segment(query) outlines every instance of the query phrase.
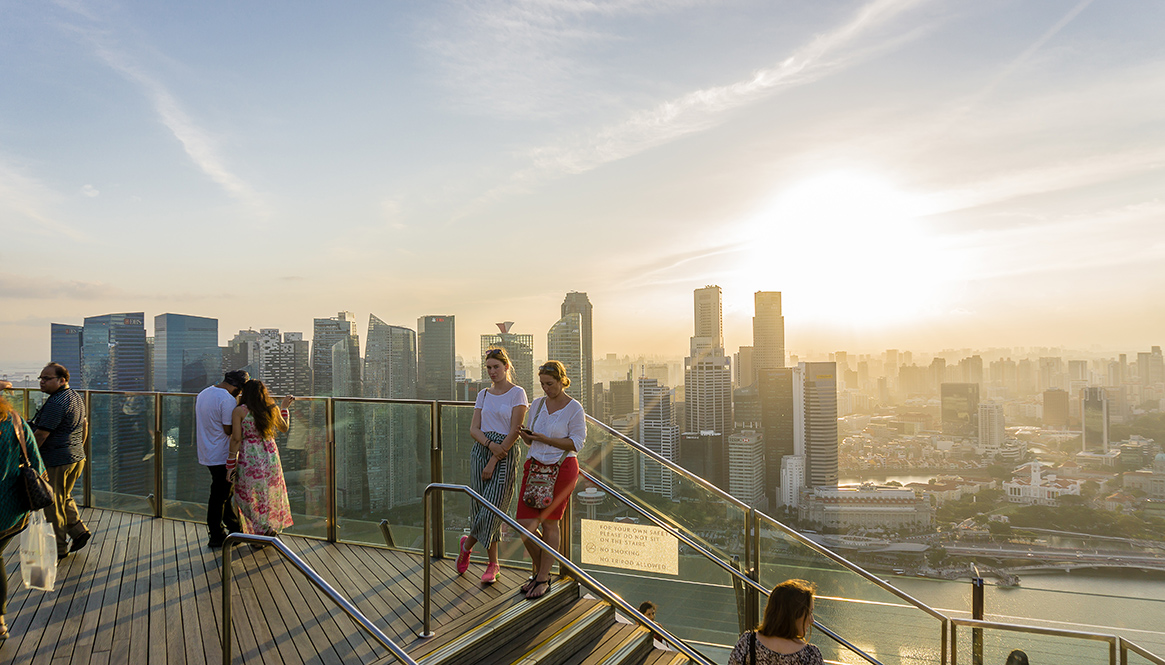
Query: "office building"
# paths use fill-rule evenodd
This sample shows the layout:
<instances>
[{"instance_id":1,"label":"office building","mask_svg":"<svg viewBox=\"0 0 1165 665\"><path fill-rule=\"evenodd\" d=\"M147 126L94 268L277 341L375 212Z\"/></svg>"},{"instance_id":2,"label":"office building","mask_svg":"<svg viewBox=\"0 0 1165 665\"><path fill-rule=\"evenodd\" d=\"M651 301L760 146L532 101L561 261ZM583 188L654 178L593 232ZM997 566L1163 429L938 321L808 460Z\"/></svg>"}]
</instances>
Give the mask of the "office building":
<instances>
[{"instance_id":1,"label":"office building","mask_svg":"<svg viewBox=\"0 0 1165 665\"><path fill-rule=\"evenodd\" d=\"M629 378L624 380L613 380L607 383L610 396L611 408L609 414L610 421L632 414L636 411L635 406L635 382Z\"/></svg>"},{"instance_id":2,"label":"office building","mask_svg":"<svg viewBox=\"0 0 1165 665\"><path fill-rule=\"evenodd\" d=\"M1109 449L1109 407L1105 387L1089 387L1080 390L1082 433L1082 452L1097 451L1107 453Z\"/></svg>"},{"instance_id":3,"label":"office building","mask_svg":"<svg viewBox=\"0 0 1165 665\"><path fill-rule=\"evenodd\" d=\"M400 326L390 325L374 315L370 315L366 343L364 366L364 396L377 398L408 399L417 399L418 379L417 350L417 335L413 330Z\"/></svg>"},{"instance_id":4,"label":"office building","mask_svg":"<svg viewBox=\"0 0 1165 665\"><path fill-rule=\"evenodd\" d=\"M361 395L361 369L359 337L354 313L349 312L339 312L336 317L313 319L312 361L313 391L316 396L356 397Z\"/></svg>"},{"instance_id":5,"label":"office building","mask_svg":"<svg viewBox=\"0 0 1165 665\"><path fill-rule=\"evenodd\" d=\"M732 431L732 384L731 361L724 353L721 294L719 286L708 286L694 291L694 334L690 341L690 355L685 360L685 376L684 389L685 415L684 432L714 431L720 433Z\"/></svg>"},{"instance_id":6,"label":"office building","mask_svg":"<svg viewBox=\"0 0 1165 665\"><path fill-rule=\"evenodd\" d=\"M75 389L85 389L85 383L82 364L83 326L51 323L51 344L50 357L52 362L56 362L66 367L70 373L70 385Z\"/></svg>"},{"instance_id":7,"label":"office building","mask_svg":"<svg viewBox=\"0 0 1165 665\"><path fill-rule=\"evenodd\" d=\"M1069 395L1067 391L1057 388L1053 388L1043 392L1043 404L1042 423L1047 428L1066 429L1070 426L1069 405Z\"/></svg>"},{"instance_id":8,"label":"office building","mask_svg":"<svg viewBox=\"0 0 1165 665\"><path fill-rule=\"evenodd\" d=\"M519 334L511 332L513 322L508 321L496 324L500 332L496 334L481 335L481 357L484 358L487 351L496 348L504 349L510 359L512 366L512 381L526 391L528 398L532 400L536 395L534 388L539 385L534 374L533 350L534 346L533 336L528 334ZM483 361L481 372L481 380L486 381L490 379Z\"/></svg>"},{"instance_id":9,"label":"office building","mask_svg":"<svg viewBox=\"0 0 1165 665\"><path fill-rule=\"evenodd\" d=\"M145 384L146 370L146 338L143 312L134 312L103 315L84 319L82 350L82 372L85 378L86 388L92 390L140 391L149 389Z\"/></svg>"},{"instance_id":10,"label":"office building","mask_svg":"<svg viewBox=\"0 0 1165 665\"><path fill-rule=\"evenodd\" d=\"M805 457L801 455L786 455L781 460L781 467L779 473L779 481L777 505L788 508L797 508L800 504L800 497L805 481Z\"/></svg>"},{"instance_id":11,"label":"office building","mask_svg":"<svg viewBox=\"0 0 1165 665\"><path fill-rule=\"evenodd\" d=\"M221 380L220 372L222 360L218 339L218 320L213 318L167 313L154 316L153 381L152 390L159 392L197 392Z\"/></svg>"},{"instance_id":12,"label":"office building","mask_svg":"<svg viewBox=\"0 0 1165 665\"><path fill-rule=\"evenodd\" d=\"M418 398L428 400L455 400L456 364L455 337L455 317L451 315L428 315L417 318L418 375Z\"/></svg>"},{"instance_id":13,"label":"office building","mask_svg":"<svg viewBox=\"0 0 1165 665\"><path fill-rule=\"evenodd\" d=\"M785 339L784 318L782 314L781 292L771 292L759 291L754 294L753 339L753 361L754 371L785 367Z\"/></svg>"},{"instance_id":14,"label":"office building","mask_svg":"<svg viewBox=\"0 0 1165 665\"><path fill-rule=\"evenodd\" d=\"M942 434L949 436L971 438L977 438L978 433L976 424L979 402L979 385L975 383L942 383L941 388L941 402Z\"/></svg>"},{"instance_id":15,"label":"office building","mask_svg":"<svg viewBox=\"0 0 1165 665\"><path fill-rule=\"evenodd\" d=\"M91 476L96 491L145 496L153 491L153 466L142 464L143 458L153 450L152 419L152 400L143 395L113 395L91 399L89 414L93 465ZM130 312L84 318L82 361L87 390L146 392L147 347L143 312Z\"/></svg>"},{"instance_id":16,"label":"office building","mask_svg":"<svg viewBox=\"0 0 1165 665\"><path fill-rule=\"evenodd\" d=\"M563 315L547 332L547 359L560 361L564 366L567 375L572 381L567 393L583 404L585 412L590 413L590 393L588 380L586 376L586 360L583 353L582 316L576 312Z\"/></svg>"},{"instance_id":17,"label":"office building","mask_svg":"<svg viewBox=\"0 0 1165 665\"><path fill-rule=\"evenodd\" d=\"M728 436L728 493L752 507L764 507L765 498L764 485L764 452L763 435L755 430L745 430Z\"/></svg>"},{"instance_id":18,"label":"office building","mask_svg":"<svg viewBox=\"0 0 1165 665\"><path fill-rule=\"evenodd\" d=\"M806 478L808 487L836 486L838 479L838 441L836 364L832 362L808 362L799 364L803 377L800 394L794 398L804 407L804 448L806 460Z\"/></svg>"},{"instance_id":19,"label":"office building","mask_svg":"<svg viewBox=\"0 0 1165 665\"><path fill-rule=\"evenodd\" d=\"M765 494L772 499L778 496L778 487L782 488L780 495L786 494L781 477L784 457L798 454L804 457L804 410L803 401L799 406L796 398L803 392L797 386L804 382L801 367L758 369L758 386L761 415L761 427L765 449ZM797 453L796 446L800 441L801 451ZM804 466L802 458L802 477Z\"/></svg>"},{"instance_id":20,"label":"office building","mask_svg":"<svg viewBox=\"0 0 1165 665\"><path fill-rule=\"evenodd\" d=\"M572 383L578 388L570 394L578 399L587 413L592 412L594 398L590 390L595 382L593 342L593 307L586 292L572 292L567 293L561 307L561 318L575 313L580 316L581 347L582 361L577 375L571 373ZM550 354L549 359L562 359Z\"/></svg>"},{"instance_id":21,"label":"office building","mask_svg":"<svg viewBox=\"0 0 1165 665\"><path fill-rule=\"evenodd\" d=\"M754 347L750 346L740 346L733 359L735 368L735 380L734 387L740 388L753 386L756 380L756 376L754 364Z\"/></svg>"}]
</instances>

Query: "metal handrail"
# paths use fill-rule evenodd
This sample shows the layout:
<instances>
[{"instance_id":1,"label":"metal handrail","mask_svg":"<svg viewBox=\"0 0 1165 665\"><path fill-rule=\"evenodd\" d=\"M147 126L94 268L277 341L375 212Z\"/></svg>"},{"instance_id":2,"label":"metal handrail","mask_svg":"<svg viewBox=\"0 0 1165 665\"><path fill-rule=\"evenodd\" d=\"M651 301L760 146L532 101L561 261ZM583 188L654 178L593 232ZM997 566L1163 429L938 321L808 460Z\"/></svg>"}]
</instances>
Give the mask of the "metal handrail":
<instances>
[{"instance_id":1,"label":"metal handrail","mask_svg":"<svg viewBox=\"0 0 1165 665\"><path fill-rule=\"evenodd\" d=\"M727 563L690 537L643 508L583 469L581 475L608 494L613 496L645 517L667 532L698 552L745 585L766 596L770 596L772 592ZM832 639L874 665L882 665L879 661L814 619L813 625ZM944 624L943 631L947 629Z\"/></svg>"},{"instance_id":2,"label":"metal handrail","mask_svg":"<svg viewBox=\"0 0 1165 665\"><path fill-rule=\"evenodd\" d=\"M811 540L763 512L757 511L758 515L795 540L880 587L937 619L948 620L946 616L830 550ZM588 415L587 419L633 448L676 473L702 486L718 497L746 511L753 510L750 506L733 497L711 483L645 447L639 443Z\"/></svg>"},{"instance_id":3,"label":"metal handrail","mask_svg":"<svg viewBox=\"0 0 1165 665\"><path fill-rule=\"evenodd\" d=\"M1127 665L1128 661L1128 651L1132 651L1136 654L1157 665L1165 665L1165 659L1153 654L1143 647L1122 637L1119 637L1120 653L1121 665Z\"/></svg>"},{"instance_id":4,"label":"metal handrail","mask_svg":"<svg viewBox=\"0 0 1165 665\"><path fill-rule=\"evenodd\" d=\"M715 665L709 659L669 632L653 620L649 619L617 594L606 587L561 553L519 524L517 520L502 511L468 486L444 483L432 483L426 487L423 500L425 517L424 570L424 613L422 637L430 637L434 634L431 630L431 563L433 558L430 548L431 495L435 491L454 491L463 492L523 535L540 545L545 553L556 559L561 567L565 567L581 582L605 600L619 607L622 611L653 631L664 641L689 658L703 665Z\"/></svg>"},{"instance_id":5,"label":"metal handrail","mask_svg":"<svg viewBox=\"0 0 1165 665\"><path fill-rule=\"evenodd\" d=\"M956 634L957 627L962 626L977 629L991 629L1032 634L1107 642L1109 646L1109 665L1116 665L1117 654L1121 638L1115 635L1051 628L969 619L951 618L951 665L956 665L957 661Z\"/></svg>"},{"instance_id":6,"label":"metal handrail","mask_svg":"<svg viewBox=\"0 0 1165 665\"><path fill-rule=\"evenodd\" d=\"M341 595L277 537L238 533L228 534L224 541L222 554L223 562L222 588L223 604L222 636L223 650L223 664L230 665L232 658L232 620L231 615L232 549L235 542L246 542L256 544L271 545L308 579L313 584L342 609L349 617L387 649L400 661L408 665L418 665L416 661L379 629L350 602Z\"/></svg>"}]
</instances>

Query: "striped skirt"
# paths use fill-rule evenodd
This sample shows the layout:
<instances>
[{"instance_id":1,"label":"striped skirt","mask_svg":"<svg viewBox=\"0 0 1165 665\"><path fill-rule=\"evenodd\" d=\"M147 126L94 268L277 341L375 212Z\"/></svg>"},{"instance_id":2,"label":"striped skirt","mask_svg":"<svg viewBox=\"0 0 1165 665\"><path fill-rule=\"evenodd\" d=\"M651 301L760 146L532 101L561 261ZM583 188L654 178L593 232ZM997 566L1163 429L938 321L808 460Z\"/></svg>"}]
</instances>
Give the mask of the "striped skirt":
<instances>
[{"instance_id":1,"label":"striped skirt","mask_svg":"<svg viewBox=\"0 0 1165 665\"><path fill-rule=\"evenodd\" d=\"M487 447L475 442L471 450L471 460L469 486L506 514L510 513L518 467L518 451L511 449L509 454L496 464L492 477L487 481L481 480L481 474L492 455ZM470 535L487 548L497 541L503 521L492 512L481 507L477 501L471 499L471 518ZM485 432L485 436L492 442L499 443L505 439L505 435L494 432Z\"/></svg>"}]
</instances>

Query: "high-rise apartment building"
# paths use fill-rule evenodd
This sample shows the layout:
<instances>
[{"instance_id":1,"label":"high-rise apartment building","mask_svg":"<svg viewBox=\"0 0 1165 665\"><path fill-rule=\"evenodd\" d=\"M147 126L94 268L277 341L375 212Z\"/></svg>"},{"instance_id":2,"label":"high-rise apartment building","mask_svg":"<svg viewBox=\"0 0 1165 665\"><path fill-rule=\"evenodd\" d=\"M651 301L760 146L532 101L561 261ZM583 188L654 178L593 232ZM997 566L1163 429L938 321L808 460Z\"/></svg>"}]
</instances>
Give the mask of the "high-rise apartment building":
<instances>
[{"instance_id":1,"label":"high-rise apartment building","mask_svg":"<svg viewBox=\"0 0 1165 665\"><path fill-rule=\"evenodd\" d=\"M979 385L975 383L943 383L941 387L941 404L942 434L950 436L976 438L978 433L977 426L977 418L979 403Z\"/></svg>"},{"instance_id":2,"label":"high-rise apartment building","mask_svg":"<svg viewBox=\"0 0 1165 665\"><path fill-rule=\"evenodd\" d=\"M580 402L588 414L592 412L594 399L590 389L595 382L593 340L593 306L585 292L572 292L567 293L561 307L561 316L564 318L571 314L578 314L581 318L580 326L581 334L581 351L582 361L578 375L571 374L572 383L577 383L578 387L576 391L572 393ZM550 354L549 359L562 360Z\"/></svg>"},{"instance_id":3,"label":"high-rise apartment building","mask_svg":"<svg viewBox=\"0 0 1165 665\"><path fill-rule=\"evenodd\" d=\"M356 397L361 395L361 369L359 337L354 313L344 311L331 318L317 318L313 320L312 360L313 392L317 396Z\"/></svg>"},{"instance_id":4,"label":"high-rise apartment building","mask_svg":"<svg viewBox=\"0 0 1165 665\"><path fill-rule=\"evenodd\" d=\"M654 379L644 379L639 382L639 425L638 440L644 446L671 461L677 461L680 432L674 421L671 390L666 386L659 385ZM642 489L667 498L673 498L673 472L663 466L640 455L639 477Z\"/></svg>"},{"instance_id":5,"label":"high-rise apartment building","mask_svg":"<svg viewBox=\"0 0 1165 665\"><path fill-rule=\"evenodd\" d=\"M808 362L799 364L803 377L803 381L798 402L804 405L804 446L806 461L806 478L808 487L836 486L838 479L838 445L836 364L832 362Z\"/></svg>"},{"instance_id":6,"label":"high-rise apartment building","mask_svg":"<svg viewBox=\"0 0 1165 665\"><path fill-rule=\"evenodd\" d=\"M370 315L366 343L364 366L364 397L402 399L415 399L417 395L418 374L417 357L417 337L414 331L405 327L390 325L374 315Z\"/></svg>"},{"instance_id":7,"label":"high-rise apartment building","mask_svg":"<svg viewBox=\"0 0 1165 665\"><path fill-rule=\"evenodd\" d=\"M418 341L418 398L429 400L455 400L456 368L455 331L455 317L451 315L428 315L418 318L417 327Z\"/></svg>"},{"instance_id":8,"label":"high-rise apartment building","mask_svg":"<svg viewBox=\"0 0 1165 665\"><path fill-rule=\"evenodd\" d=\"M70 373L70 385L76 389L85 389L85 383L82 365L83 326L51 323L51 361L56 362L66 367Z\"/></svg>"},{"instance_id":9,"label":"high-rise apartment building","mask_svg":"<svg viewBox=\"0 0 1165 665\"><path fill-rule=\"evenodd\" d=\"M514 322L509 321L496 324L500 330L498 334L481 335L481 355L483 359L487 351L496 348L504 349L509 357L512 364L512 375L514 383L522 387L530 397L534 395L534 387L538 385L534 375L533 348L534 348L533 336L528 334L519 334L510 332ZM487 371L483 362L481 372L481 379L485 381L489 380Z\"/></svg>"},{"instance_id":10,"label":"high-rise apartment building","mask_svg":"<svg viewBox=\"0 0 1165 665\"><path fill-rule=\"evenodd\" d=\"M756 370L785 367L785 332L781 301L781 292L769 292L759 291L754 294L753 341L753 365Z\"/></svg>"},{"instance_id":11,"label":"high-rise apartment building","mask_svg":"<svg viewBox=\"0 0 1165 665\"><path fill-rule=\"evenodd\" d=\"M992 401L980 402L978 409L978 427L979 433L977 453L989 461L1002 451L1006 437L1003 405Z\"/></svg>"},{"instance_id":12,"label":"high-rise apartment building","mask_svg":"<svg viewBox=\"0 0 1165 665\"><path fill-rule=\"evenodd\" d=\"M218 320L213 318L167 313L155 316L154 326L153 377L153 390L159 392L197 392L221 379L220 372L222 358L218 340Z\"/></svg>"},{"instance_id":13,"label":"high-rise apartment building","mask_svg":"<svg viewBox=\"0 0 1165 665\"><path fill-rule=\"evenodd\" d=\"M778 499L778 505L790 508L797 508L800 504L800 494L805 482L805 455L789 455L782 458L779 478Z\"/></svg>"},{"instance_id":14,"label":"high-rise apartment building","mask_svg":"<svg viewBox=\"0 0 1165 665\"><path fill-rule=\"evenodd\" d=\"M1109 406L1105 387L1087 387L1080 391L1082 434L1082 452L1094 451L1109 452Z\"/></svg>"},{"instance_id":15,"label":"high-rise apartment building","mask_svg":"<svg viewBox=\"0 0 1165 665\"><path fill-rule=\"evenodd\" d=\"M569 313L563 315L547 332L547 360L558 360L564 365L567 375L571 380L571 385L566 392L583 404L585 412L592 413L588 408L590 400L589 384L586 375L586 361L583 351L583 317L577 313ZM586 402L582 401L586 397Z\"/></svg>"},{"instance_id":16,"label":"high-rise apartment building","mask_svg":"<svg viewBox=\"0 0 1165 665\"><path fill-rule=\"evenodd\" d=\"M1142 386L1151 386L1165 382L1165 360L1160 346L1152 346L1149 353L1137 353L1137 372Z\"/></svg>"},{"instance_id":17,"label":"high-rise apartment building","mask_svg":"<svg viewBox=\"0 0 1165 665\"><path fill-rule=\"evenodd\" d=\"M1038 360L1038 377L1040 390L1046 390L1055 388L1064 389L1068 387L1068 378L1064 366L1063 359L1059 357L1040 357Z\"/></svg>"},{"instance_id":18,"label":"high-rise apartment building","mask_svg":"<svg viewBox=\"0 0 1165 665\"><path fill-rule=\"evenodd\" d=\"M146 338L143 312L131 312L84 318L82 357L82 371L87 389L95 390L140 391L148 390L145 383L146 371Z\"/></svg>"}]
</instances>

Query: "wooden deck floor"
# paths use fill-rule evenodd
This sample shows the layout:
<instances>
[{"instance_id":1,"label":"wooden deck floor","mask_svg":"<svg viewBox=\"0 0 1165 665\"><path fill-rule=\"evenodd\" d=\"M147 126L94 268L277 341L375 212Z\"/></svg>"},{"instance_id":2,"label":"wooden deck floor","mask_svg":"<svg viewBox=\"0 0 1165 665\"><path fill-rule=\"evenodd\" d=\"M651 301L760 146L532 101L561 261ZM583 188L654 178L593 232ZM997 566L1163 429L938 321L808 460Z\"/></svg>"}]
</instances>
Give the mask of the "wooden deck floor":
<instances>
[{"instance_id":1,"label":"wooden deck floor","mask_svg":"<svg viewBox=\"0 0 1165 665\"><path fill-rule=\"evenodd\" d=\"M0 648L0 665L13 663L90 664L221 664L221 551L207 549L204 525L87 508L82 516L95 535L87 547L60 564L55 592L23 589L15 539L4 554L10 594L6 617L11 636ZM233 662L269 664L366 662L388 655L276 552L243 546L234 549ZM415 637L422 625L422 560L417 554L285 536L284 542L400 645L411 651L422 643ZM445 560L434 563L434 623L438 627L495 601L511 597L523 576L518 571L504 571L500 583L488 588L479 584L480 566L474 565L465 577L456 576L452 561Z\"/></svg>"}]
</instances>

